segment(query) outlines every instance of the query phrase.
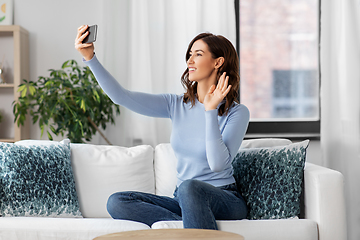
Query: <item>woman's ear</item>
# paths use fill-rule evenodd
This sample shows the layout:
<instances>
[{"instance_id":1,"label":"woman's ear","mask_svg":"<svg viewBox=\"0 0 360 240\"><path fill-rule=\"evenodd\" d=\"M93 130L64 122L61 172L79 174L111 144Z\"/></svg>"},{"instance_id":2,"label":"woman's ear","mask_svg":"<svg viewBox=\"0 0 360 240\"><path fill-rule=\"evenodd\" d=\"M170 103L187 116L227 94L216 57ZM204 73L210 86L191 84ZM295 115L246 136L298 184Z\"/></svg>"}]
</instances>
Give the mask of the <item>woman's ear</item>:
<instances>
[{"instance_id":1,"label":"woman's ear","mask_svg":"<svg viewBox=\"0 0 360 240\"><path fill-rule=\"evenodd\" d=\"M215 69L218 69L223 65L224 61L224 57L220 57L216 59L215 65Z\"/></svg>"}]
</instances>

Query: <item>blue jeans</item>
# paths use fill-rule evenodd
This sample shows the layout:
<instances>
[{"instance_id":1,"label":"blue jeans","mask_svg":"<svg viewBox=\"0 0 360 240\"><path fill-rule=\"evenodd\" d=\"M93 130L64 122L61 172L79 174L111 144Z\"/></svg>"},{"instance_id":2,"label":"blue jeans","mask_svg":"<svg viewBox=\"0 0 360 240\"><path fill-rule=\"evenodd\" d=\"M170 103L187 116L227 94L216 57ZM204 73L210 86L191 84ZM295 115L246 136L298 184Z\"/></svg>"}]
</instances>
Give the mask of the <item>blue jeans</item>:
<instances>
[{"instance_id":1,"label":"blue jeans","mask_svg":"<svg viewBox=\"0 0 360 240\"><path fill-rule=\"evenodd\" d=\"M130 220L144 223L150 226L157 221L174 220L183 220L184 228L217 229L216 220L239 220L245 218L247 214L247 208L244 200L238 191L235 183L219 187L215 187L202 181L194 180L186 180L174 191L174 198L146 193L136 192L118 192L110 196L107 205L107 209L112 218L117 219Z\"/></svg>"}]
</instances>

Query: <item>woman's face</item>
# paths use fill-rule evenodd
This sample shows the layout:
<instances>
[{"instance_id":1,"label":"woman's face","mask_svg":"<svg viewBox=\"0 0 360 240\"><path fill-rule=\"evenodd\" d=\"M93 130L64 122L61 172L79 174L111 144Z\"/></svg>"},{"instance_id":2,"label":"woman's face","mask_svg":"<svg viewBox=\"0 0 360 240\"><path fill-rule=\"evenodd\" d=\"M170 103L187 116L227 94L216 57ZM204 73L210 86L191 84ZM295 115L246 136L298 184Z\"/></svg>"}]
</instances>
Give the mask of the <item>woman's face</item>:
<instances>
[{"instance_id":1,"label":"woman's face","mask_svg":"<svg viewBox=\"0 0 360 240\"><path fill-rule=\"evenodd\" d=\"M188 60L187 59L187 64L189 72L189 80L199 82L203 80L207 80L212 76L216 77L215 64L216 66L216 59L213 58L211 53L208 49L208 47L206 43L200 39L196 41L195 41L191 48L191 49L189 53L190 56Z\"/></svg>"}]
</instances>

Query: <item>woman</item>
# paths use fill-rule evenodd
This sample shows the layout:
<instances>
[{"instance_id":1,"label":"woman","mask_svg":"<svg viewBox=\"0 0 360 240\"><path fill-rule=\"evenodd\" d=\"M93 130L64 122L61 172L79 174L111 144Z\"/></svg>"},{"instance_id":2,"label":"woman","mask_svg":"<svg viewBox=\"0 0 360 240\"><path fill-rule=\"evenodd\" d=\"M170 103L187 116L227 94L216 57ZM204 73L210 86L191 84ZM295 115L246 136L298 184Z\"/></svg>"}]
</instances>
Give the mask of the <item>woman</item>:
<instances>
[{"instance_id":1,"label":"woman","mask_svg":"<svg viewBox=\"0 0 360 240\"><path fill-rule=\"evenodd\" d=\"M150 226L155 222L163 220L182 220L185 228L217 229L216 220L236 220L245 218L247 214L246 203L238 191L233 175L233 171L231 163L240 146L246 131L249 119L249 111L245 106L238 103L239 77L239 61L234 47L226 38L208 33L199 34L190 42L186 55L187 68L182 76L182 83L186 91L183 95L167 94L152 94L129 91L123 88L104 68L99 62L96 57L93 44L82 44L82 40L87 36L86 25L79 27L74 47L84 56L84 61L90 68L100 85L114 103L121 105L141 114L153 117L170 118L172 122L171 145L178 160L177 171L177 185L173 198L138 192L124 192L114 193L108 200L107 207L109 214L116 219L123 219L142 222Z\"/></svg>"}]
</instances>

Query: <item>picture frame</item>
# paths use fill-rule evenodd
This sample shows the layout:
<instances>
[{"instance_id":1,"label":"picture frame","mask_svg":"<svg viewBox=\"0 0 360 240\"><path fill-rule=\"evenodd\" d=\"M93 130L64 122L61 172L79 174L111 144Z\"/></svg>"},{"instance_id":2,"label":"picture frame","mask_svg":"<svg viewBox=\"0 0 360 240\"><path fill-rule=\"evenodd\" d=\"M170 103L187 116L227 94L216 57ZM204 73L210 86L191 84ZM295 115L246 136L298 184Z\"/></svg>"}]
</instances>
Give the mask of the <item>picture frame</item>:
<instances>
[{"instance_id":1,"label":"picture frame","mask_svg":"<svg viewBox=\"0 0 360 240\"><path fill-rule=\"evenodd\" d=\"M0 25L13 25L13 12L14 14L13 7L13 0L0 0Z\"/></svg>"}]
</instances>

